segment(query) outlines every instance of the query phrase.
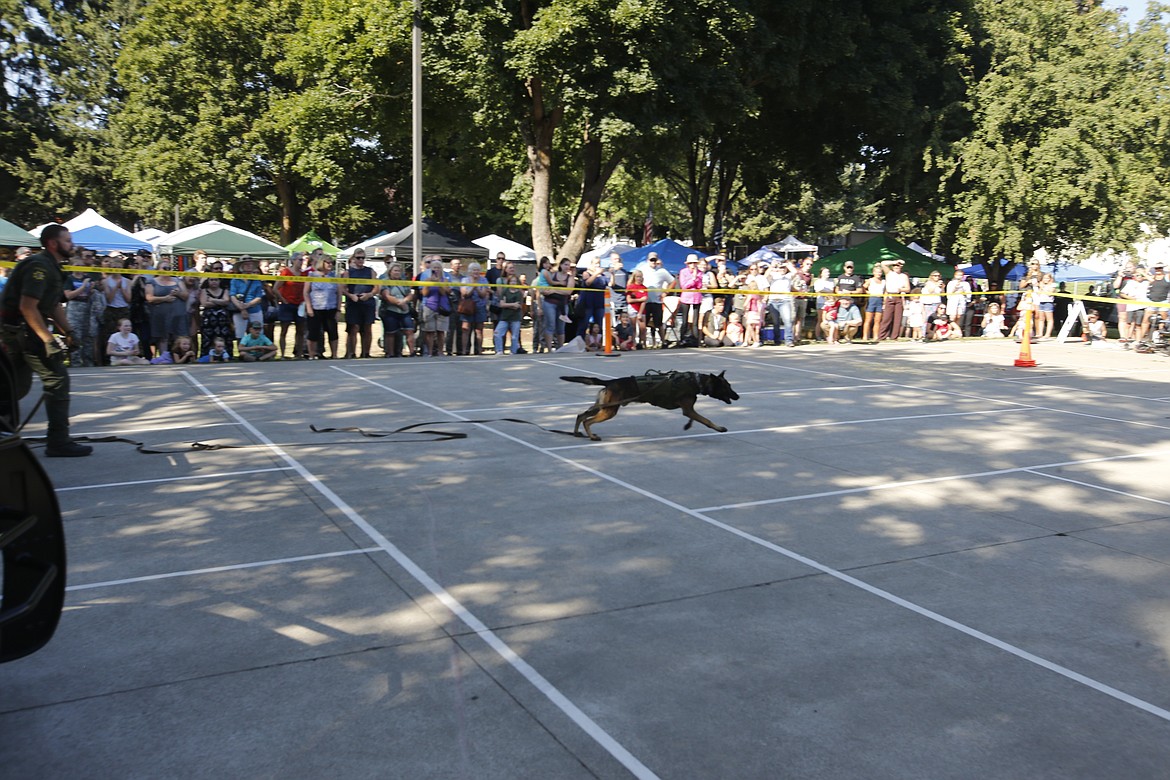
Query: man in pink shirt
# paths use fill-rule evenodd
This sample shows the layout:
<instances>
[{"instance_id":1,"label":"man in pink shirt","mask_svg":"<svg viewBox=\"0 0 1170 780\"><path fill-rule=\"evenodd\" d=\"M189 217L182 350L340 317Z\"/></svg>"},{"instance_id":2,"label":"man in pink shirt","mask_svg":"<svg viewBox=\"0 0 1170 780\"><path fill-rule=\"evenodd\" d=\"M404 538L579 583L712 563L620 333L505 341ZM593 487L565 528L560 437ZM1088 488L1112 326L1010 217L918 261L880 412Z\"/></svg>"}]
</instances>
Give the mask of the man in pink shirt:
<instances>
[{"instance_id":1,"label":"man in pink shirt","mask_svg":"<svg viewBox=\"0 0 1170 780\"><path fill-rule=\"evenodd\" d=\"M691 254L687 257L685 266L679 274L679 286L682 291L680 297L680 305L685 333L682 337L683 341L692 339L696 345L699 340L699 311L702 300L702 295L699 291L702 287L703 274L699 267L699 255Z\"/></svg>"}]
</instances>

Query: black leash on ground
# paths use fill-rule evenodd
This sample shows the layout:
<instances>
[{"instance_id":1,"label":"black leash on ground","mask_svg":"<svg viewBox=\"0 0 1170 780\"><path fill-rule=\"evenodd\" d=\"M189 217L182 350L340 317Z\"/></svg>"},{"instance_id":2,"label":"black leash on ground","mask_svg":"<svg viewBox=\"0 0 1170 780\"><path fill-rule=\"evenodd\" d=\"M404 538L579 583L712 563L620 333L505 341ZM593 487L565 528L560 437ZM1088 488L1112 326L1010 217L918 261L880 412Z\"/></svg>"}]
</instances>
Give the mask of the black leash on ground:
<instances>
[{"instance_id":1,"label":"black leash on ground","mask_svg":"<svg viewBox=\"0 0 1170 780\"><path fill-rule=\"evenodd\" d=\"M548 428L527 420L516 418L492 418L488 419L434 421L411 424L389 431L369 430L358 427L322 428L310 424L309 429L314 433L356 433L367 439L381 439L383 443L419 443L421 439L403 438L391 438L403 434L413 436L430 436L429 441L447 441L468 438L469 434L464 432L423 428L423 426L480 424L507 422L529 425L550 433L572 436L577 435L569 431ZM141 454L180 454L227 449L250 449L268 447L261 444L222 444L211 442L196 441L183 448L163 449L149 446L142 442L120 436L111 435L107 436L74 436L75 441L93 443L123 443L133 445ZM342 444L361 443L361 439L336 441L308 442L277 445L283 448L333 446ZM42 437L23 439L28 444L43 444L46 440Z\"/></svg>"}]
</instances>

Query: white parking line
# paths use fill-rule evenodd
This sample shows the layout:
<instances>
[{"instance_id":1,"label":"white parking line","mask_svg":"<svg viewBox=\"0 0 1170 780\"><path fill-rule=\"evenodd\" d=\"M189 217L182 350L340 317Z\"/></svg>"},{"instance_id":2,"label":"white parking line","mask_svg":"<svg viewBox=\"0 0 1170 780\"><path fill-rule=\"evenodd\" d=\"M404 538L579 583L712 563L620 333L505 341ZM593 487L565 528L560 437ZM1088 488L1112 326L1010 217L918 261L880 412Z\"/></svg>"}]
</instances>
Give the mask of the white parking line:
<instances>
[{"instance_id":1,"label":"white parking line","mask_svg":"<svg viewBox=\"0 0 1170 780\"><path fill-rule=\"evenodd\" d=\"M142 428L124 429L105 431L75 431L71 434L75 437L82 436L90 437L107 436L119 436L131 434L139 434L177 430L191 430L238 425L234 422L219 422L214 423L183 425L177 425Z\"/></svg>"},{"instance_id":2,"label":"white parking line","mask_svg":"<svg viewBox=\"0 0 1170 780\"><path fill-rule=\"evenodd\" d=\"M548 452L582 448L596 448L610 446L627 446L646 442L671 441L682 439L716 436L729 436L755 433L789 431L817 428L912 420L947 417L955 417L1010 413L1029 410L1028 409L1004 409L898 416L814 423L799 424L752 429L730 430L725 432L711 431L701 431L696 433L665 437L627 438L602 442L593 442L544 448Z\"/></svg>"},{"instance_id":3,"label":"white parking line","mask_svg":"<svg viewBox=\"0 0 1170 780\"><path fill-rule=\"evenodd\" d=\"M67 586L66 591L80 591L181 577L218 573L270 566L361 554L367 554L381 552L380 548L370 548L340 551L237 564L173 572L77 585Z\"/></svg>"},{"instance_id":4,"label":"white parking line","mask_svg":"<svg viewBox=\"0 0 1170 780\"><path fill-rule=\"evenodd\" d=\"M795 388L780 388L756 391L740 392L740 396L797 394L809 392L849 391L886 386L883 384L866 384L860 385L822 386ZM511 406L448 410L457 414L474 414L494 412L507 412L524 410L543 409L579 408L583 405L580 401L572 403L517 405Z\"/></svg>"},{"instance_id":5,"label":"white parking line","mask_svg":"<svg viewBox=\"0 0 1170 780\"><path fill-rule=\"evenodd\" d=\"M1044 658L884 590L803 555L710 517L700 511L688 508L665 497L627 482L597 469L485 425L477 424L484 430L619 486L750 542L775 552L849 585L1006 652L1016 657L1057 674L1164 720L1170 722L1170 711ZM436 411L459 417L436 406L341 368L334 367L338 371Z\"/></svg>"},{"instance_id":6,"label":"white parking line","mask_svg":"<svg viewBox=\"0 0 1170 780\"><path fill-rule=\"evenodd\" d=\"M1107 416L1020 402L989 396L985 396L918 385L912 385L890 381L881 383L886 386L917 391L922 393L939 394L1014 406L1106 421L1170 431L1170 426ZM780 363L764 363L715 355L721 359L764 366L781 370L822 375L831 377L873 382L873 377L860 378L834 373L796 367Z\"/></svg>"},{"instance_id":7,"label":"white parking line","mask_svg":"<svg viewBox=\"0 0 1170 780\"><path fill-rule=\"evenodd\" d=\"M991 476L1025 472L1046 476L1052 476L1034 470L1151 457L1159 457L1170 455L1170 450L1164 450L1116 456L1110 456L1002 469L885 483L869 486L759 500L699 508L697 512L714 512L832 497L958 480L975 479Z\"/></svg>"},{"instance_id":8,"label":"white parking line","mask_svg":"<svg viewBox=\"0 0 1170 780\"><path fill-rule=\"evenodd\" d=\"M237 421L279 458L283 460L373 542L382 551L388 555L485 643L587 734L637 778L658 778L655 774L551 683L442 586L302 464L282 449L188 372L185 377L228 415ZM334 370L361 379L350 371L334 366ZM423 404L442 413L440 408L431 404ZM399 393L409 400L421 402ZM363 379L380 387L386 387Z\"/></svg>"},{"instance_id":9,"label":"white parking line","mask_svg":"<svg viewBox=\"0 0 1170 780\"><path fill-rule=\"evenodd\" d=\"M1161 505L1170 506L1170 501L1161 500L1150 497L1111 488L1098 484L1090 483L1061 476L1033 470L1034 469L1025 469L1030 473L1054 480L1061 481L1085 487L1092 489L1124 496Z\"/></svg>"},{"instance_id":10,"label":"white parking line","mask_svg":"<svg viewBox=\"0 0 1170 780\"><path fill-rule=\"evenodd\" d=\"M290 466L282 466L260 469L207 474L197 474L174 477L140 480L56 488L56 492L61 492L110 488L160 483L179 482L195 480L222 479L229 479L244 475L291 470Z\"/></svg>"}]
</instances>

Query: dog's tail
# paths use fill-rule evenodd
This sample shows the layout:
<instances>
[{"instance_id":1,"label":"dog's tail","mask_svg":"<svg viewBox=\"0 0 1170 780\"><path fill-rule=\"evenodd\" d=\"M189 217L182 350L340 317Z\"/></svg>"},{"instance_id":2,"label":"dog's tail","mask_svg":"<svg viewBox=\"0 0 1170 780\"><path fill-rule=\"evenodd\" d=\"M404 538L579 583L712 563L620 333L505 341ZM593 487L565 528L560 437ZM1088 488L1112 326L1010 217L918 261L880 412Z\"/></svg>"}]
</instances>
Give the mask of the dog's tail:
<instances>
[{"instance_id":1,"label":"dog's tail","mask_svg":"<svg viewBox=\"0 0 1170 780\"><path fill-rule=\"evenodd\" d=\"M605 380L587 376L562 376L559 378L565 381L578 383L588 385L605 385Z\"/></svg>"}]
</instances>

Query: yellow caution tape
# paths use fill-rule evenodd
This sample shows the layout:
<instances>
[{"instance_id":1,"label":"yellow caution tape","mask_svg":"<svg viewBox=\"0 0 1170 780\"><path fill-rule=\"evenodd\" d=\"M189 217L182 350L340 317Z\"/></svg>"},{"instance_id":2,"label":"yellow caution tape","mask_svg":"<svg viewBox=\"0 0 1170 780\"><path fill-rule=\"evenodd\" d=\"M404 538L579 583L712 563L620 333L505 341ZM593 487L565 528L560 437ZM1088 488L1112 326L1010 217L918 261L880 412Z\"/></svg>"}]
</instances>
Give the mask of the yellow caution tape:
<instances>
[{"instance_id":1,"label":"yellow caution tape","mask_svg":"<svg viewBox=\"0 0 1170 780\"><path fill-rule=\"evenodd\" d=\"M117 269L116 273L106 267L62 266L63 270L114 275L165 275L187 278L217 278L223 280L239 279L258 280L269 283L286 282L357 284L376 286L517 288L517 286L500 283L477 282L417 281L409 279L388 280L390 279L278 275L270 274L244 274L225 272L171 271L160 273L158 269ZM645 288L649 292L657 292L675 295L685 292L697 292L701 294L727 295L784 296L792 297L911 298L927 295L947 298L947 293L925 293L871 294L859 291L848 293L801 291L776 292L747 288L706 288L685 290L675 287L665 288ZM1053 296L1083 301L1150 307L1170 308L1170 302L1130 301L1125 299L1055 292ZM597 288L579 287L570 288L547 286L536 287L530 284L521 289L555 292L562 294L583 291L603 292ZM1017 290L995 291L973 291L962 296L1004 296L1025 294ZM15 268L15 262L0 260L0 267Z\"/></svg>"}]
</instances>

